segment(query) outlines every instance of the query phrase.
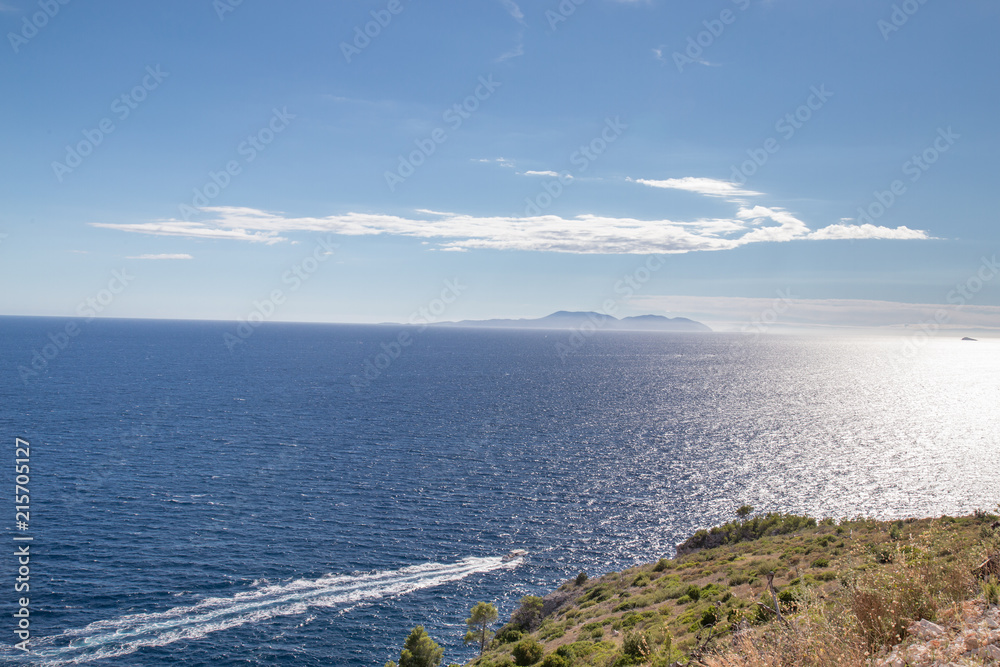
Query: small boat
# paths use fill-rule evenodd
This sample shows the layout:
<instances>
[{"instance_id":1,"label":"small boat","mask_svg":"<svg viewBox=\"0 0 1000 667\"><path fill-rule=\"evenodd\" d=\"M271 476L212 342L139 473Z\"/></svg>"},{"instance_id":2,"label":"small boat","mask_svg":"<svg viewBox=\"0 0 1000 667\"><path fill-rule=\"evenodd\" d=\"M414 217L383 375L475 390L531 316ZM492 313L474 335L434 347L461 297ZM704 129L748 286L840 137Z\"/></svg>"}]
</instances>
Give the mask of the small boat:
<instances>
[{"instance_id":1,"label":"small boat","mask_svg":"<svg viewBox=\"0 0 1000 667\"><path fill-rule=\"evenodd\" d=\"M529 553L523 549L514 549L502 557L502 562L508 562L525 556Z\"/></svg>"}]
</instances>

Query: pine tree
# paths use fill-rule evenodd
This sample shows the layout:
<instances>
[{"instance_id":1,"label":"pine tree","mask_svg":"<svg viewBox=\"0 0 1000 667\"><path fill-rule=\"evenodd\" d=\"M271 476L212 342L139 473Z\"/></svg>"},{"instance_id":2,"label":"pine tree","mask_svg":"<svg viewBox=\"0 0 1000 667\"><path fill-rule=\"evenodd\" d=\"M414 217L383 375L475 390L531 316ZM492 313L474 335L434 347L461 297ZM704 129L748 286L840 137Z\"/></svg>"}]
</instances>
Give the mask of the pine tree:
<instances>
[{"instance_id":1,"label":"pine tree","mask_svg":"<svg viewBox=\"0 0 1000 667\"><path fill-rule=\"evenodd\" d=\"M469 629L465 636L465 644L479 643L480 648L480 655L482 655L488 642L492 638L493 633L488 627L498 619L498 611L491 603L479 602L471 609L470 617L466 621Z\"/></svg>"}]
</instances>

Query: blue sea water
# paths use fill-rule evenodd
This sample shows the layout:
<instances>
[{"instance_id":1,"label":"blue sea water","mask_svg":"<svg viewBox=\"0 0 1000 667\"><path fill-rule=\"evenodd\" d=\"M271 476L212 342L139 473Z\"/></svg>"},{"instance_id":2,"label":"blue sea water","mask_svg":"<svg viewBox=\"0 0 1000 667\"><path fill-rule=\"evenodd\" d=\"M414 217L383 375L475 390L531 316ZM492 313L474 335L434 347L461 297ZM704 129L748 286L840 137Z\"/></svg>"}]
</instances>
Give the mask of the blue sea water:
<instances>
[{"instance_id":1,"label":"blue sea water","mask_svg":"<svg viewBox=\"0 0 1000 667\"><path fill-rule=\"evenodd\" d=\"M468 609L478 600L492 601L507 617L521 595L544 593L582 570L595 575L669 554L694 529L729 519L738 505L835 517L866 515L896 517L966 512L1000 503L1000 341L961 342L953 338L752 337L736 334L596 333L562 358L555 345L568 342L568 331L410 330L413 342L394 359L376 357L401 329L369 326L264 324L231 352L223 342L233 323L106 320L88 322L32 376L24 372L67 321L48 318L0 318L0 442L6 442L1 487L13 491L14 436L31 442L31 524L27 534L15 530L13 498L6 490L1 553L13 554L14 535L31 534L31 656L13 650L15 558L0 555L0 661L12 664L197 665L380 665L396 655L409 629L420 623L446 648L445 662L463 662L475 653L461 643ZM351 385L369 361L385 368L358 392ZM515 547L529 550L526 558L504 563L501 556Z\"/></svg>"}]
</instances>

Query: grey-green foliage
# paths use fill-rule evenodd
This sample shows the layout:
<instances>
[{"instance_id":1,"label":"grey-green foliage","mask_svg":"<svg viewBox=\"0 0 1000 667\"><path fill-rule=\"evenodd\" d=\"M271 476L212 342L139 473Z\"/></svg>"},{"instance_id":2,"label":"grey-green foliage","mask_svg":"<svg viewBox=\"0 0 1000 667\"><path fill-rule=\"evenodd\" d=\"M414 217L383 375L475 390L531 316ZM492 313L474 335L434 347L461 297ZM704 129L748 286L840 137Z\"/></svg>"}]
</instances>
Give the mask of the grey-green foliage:
<instances>
[{"instance_id":1,"label":"grey-green foliage","mask_svg":"<svg viewBox=\"0 0 1000 667\"><path fill-rule=\"evenodd\" d=\"M427 633L423 626L416 626L407 638L401 652L398 667L439 667L443 657L443 650ZM394 663L387 663L387 667Z\"/></svg>"},{"instance_id":2,"label":"grey-green foliage","mask_svg":"<svg viewBox=\"0 0 1000 667\"><path fill-rule=\"evenodd\" d=\"M479 602L471 608L470 617L466 619L468 630L465 636L465 644L478 643L480 648L480 655L482 655L488 642L494 633L488 627L498 619L498 612L494 605L483 602Z\"/></svg>"}]
</instances>

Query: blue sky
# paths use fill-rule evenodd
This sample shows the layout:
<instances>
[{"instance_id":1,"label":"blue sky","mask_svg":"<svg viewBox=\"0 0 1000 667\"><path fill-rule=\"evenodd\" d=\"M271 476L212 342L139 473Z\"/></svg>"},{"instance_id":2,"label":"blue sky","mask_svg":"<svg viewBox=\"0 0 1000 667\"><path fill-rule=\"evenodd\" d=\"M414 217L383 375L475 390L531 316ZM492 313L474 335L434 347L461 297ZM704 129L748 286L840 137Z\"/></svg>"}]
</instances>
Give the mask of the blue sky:
<instances>
[{"instance_id":1,"label":"blue sky","mask_svg":"<svg viewBox=\"0 0 1000 667\"><path fill-rule=\"evenodd\" d=\"M439 318L538 317L558 309L600 310L611 300L619 316L649 312L699 318L718 329L738 330L773 309L775 326L917 326L945 307L948 327L1000 331L1000 291L993 262L998 236L992 196L999 144L996 30L1000 9L995 2L723 0L694 3L623 0L292 2L208 0L161 3L2 0L0 191L0 314L72 317L101 294L99 316L244 320L255 310L274 320L344 322L403 321L457 280L462 292Z\"/></svg>"}]
</instances>

